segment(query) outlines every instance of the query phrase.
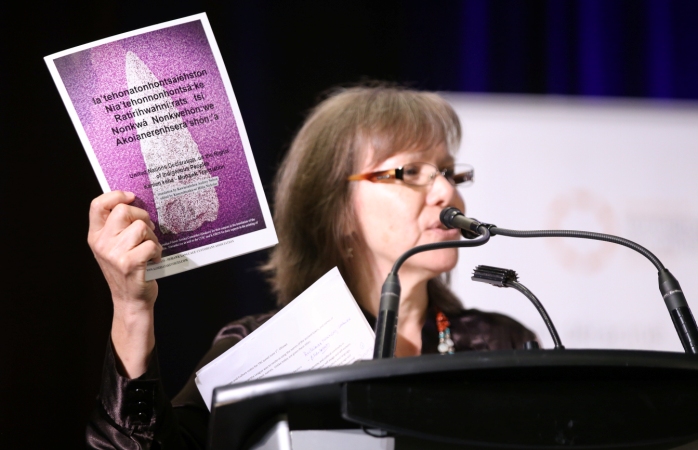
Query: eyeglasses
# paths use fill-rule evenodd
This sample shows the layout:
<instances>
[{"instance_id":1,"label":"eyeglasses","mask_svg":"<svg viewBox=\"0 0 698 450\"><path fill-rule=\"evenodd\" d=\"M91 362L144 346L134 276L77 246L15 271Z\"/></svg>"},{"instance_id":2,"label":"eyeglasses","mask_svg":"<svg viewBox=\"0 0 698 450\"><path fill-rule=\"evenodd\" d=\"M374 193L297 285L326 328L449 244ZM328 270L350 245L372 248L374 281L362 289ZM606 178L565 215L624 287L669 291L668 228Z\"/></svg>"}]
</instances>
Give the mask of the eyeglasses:
<instances>
[{"instance_id":1,"label":"eyeglasses","mask_svg":"<svg viewBox=\"0 0 698 450\"><path fill-rule=\"evenodd\" d=\"M435 165L424 162L412 162L398 168L394 169L361 174L355 174L348 177L347 181L356 181L365 180L373 182L384 181L394 179L401 180L406 184L416 186L426 186L433 182L437 175L441 174L454 186L458 185L463 187L471 185L474 179L474 168L467 164L458 164L450 166L444 169L439 169Z\"/></svg>"}]
</instances>

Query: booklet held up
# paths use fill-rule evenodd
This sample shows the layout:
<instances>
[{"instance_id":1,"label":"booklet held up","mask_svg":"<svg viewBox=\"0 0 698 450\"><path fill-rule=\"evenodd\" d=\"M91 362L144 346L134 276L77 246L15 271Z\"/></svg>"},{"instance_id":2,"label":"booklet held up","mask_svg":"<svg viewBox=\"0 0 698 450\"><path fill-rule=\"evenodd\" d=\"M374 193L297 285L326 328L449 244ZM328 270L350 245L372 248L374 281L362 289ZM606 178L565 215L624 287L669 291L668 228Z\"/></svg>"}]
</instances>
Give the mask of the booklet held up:
<instances>
[{"instance_id":1,"label":"booklet held up","mask_svg":"<svg viewBox=\"0 0 698 450\"><path fill-rule=\"evenodd\" d=\"M133 205L145 209L156 226L155 232L164 249L162 262L148 265L146 279L155 279L274 245L277 239L271 217L236 100L206 15L199 14L105 39L44 57L103 190L126 190L137 195Z\"/></svg>"}]
</instances>

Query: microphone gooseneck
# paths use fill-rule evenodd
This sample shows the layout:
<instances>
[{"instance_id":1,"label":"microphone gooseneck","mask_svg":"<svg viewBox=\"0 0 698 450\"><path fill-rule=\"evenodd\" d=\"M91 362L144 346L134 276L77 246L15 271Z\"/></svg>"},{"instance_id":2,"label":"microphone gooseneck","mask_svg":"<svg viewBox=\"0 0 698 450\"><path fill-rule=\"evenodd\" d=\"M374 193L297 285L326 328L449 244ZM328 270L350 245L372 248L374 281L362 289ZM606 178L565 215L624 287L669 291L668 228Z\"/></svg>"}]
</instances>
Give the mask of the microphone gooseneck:
<instances>
[{"instance_id":1,"label":"microphone gooseneck","mask_svg":"<svg viewBox=\"0 0 698 450\"><path fill-rule=\"evenodd\" d=\"M636 243L620 237L601 233L571 230L544 230L522 231L499 228L495 225L486 224L467 218L455 208L445 208L440 215L442 221L447 227L472 229L476 222L478 229L487 228L492 236L501 235L511 237L527 238L540 237L569 237L605 241L621 245L636 251L651 261L658 270L659 288L685 352L692 354L698 354L698 326L677 280L653 253Z\"/></svg>"},{"instance_id":2,"label":"microphone gooseneck","mask_svg":"<svg viewBox=\"0 0 698 450\"><path fill-rule=\"evenodd\" d=\"M601 233L572 230L542 230L522 231L506 229L493 226L490 230L492 235L499 235L511 237L527 238L540 237L564 237L596 240L609 242L624 246L633 250L641 254L651 261L659 272L666 269L656 256L648 250L640 245L627 239L612 235Z\"/></svg>"},{"instance_id":3,"label":"microphone gooseneck","mask_svg":"<svg viewBox=\"0 0 698 450\"><path fill-rule=\"evenodd\" d=\"M489 241L490 233L486 227L479 227L475 229L479 236L475 239L463 241L448 241L423 245L412 248L399 257L385 281L382 287L378 317L376 322L375 333L374 359L389 358L393 357L396 343L400 290L398 272L403 263L411 256L426 251L448 248L473 247L482 245Z\"/></svg>"}]
</instances>

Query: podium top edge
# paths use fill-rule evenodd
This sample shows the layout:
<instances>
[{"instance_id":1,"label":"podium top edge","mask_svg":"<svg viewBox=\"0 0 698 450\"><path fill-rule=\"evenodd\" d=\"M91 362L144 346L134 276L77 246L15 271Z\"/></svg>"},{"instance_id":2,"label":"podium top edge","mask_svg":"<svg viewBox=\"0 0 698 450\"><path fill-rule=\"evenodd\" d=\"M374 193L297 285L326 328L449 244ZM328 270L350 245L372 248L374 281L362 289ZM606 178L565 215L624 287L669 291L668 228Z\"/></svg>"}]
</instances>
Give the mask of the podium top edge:
<instances>
[{"instance_id":1,"label":"podium top edge","mask_svg":"<svg viewBox=\"0 0 698 450\"><path fill-rule=\"evenodd\" d=\"M462 371L473 371L533 368L581 368L585 367L668 370L694 372L698 378L698 356L674 352L623 350L507 350L462 352L451 355L424 355L416 357L397 358L359 361L351 365L334 367L272 377L218 387L214 391L212 406L214 408L256 397L291 390L356 381L383 379L399 376Z\"/></svg>"}]
</instances>

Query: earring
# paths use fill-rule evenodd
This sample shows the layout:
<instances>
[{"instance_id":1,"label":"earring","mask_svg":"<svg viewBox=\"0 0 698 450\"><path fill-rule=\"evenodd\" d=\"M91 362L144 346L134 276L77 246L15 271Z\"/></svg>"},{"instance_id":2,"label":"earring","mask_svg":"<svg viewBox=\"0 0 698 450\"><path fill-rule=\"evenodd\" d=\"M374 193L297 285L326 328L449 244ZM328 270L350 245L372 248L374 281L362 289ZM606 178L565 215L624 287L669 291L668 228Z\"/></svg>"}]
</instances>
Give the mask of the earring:
<instances>
[{"instance_id":1,"label":"earring","mask_svg":"<svg viewBox=\"0 0 698 450\"><path fill-rule=\"evenodd\" d=\"M351 259L352 257L353 259L353 248L351 247L349 247L346 249L347 253L347 258Z\"/></svg>"}]
</instances>

